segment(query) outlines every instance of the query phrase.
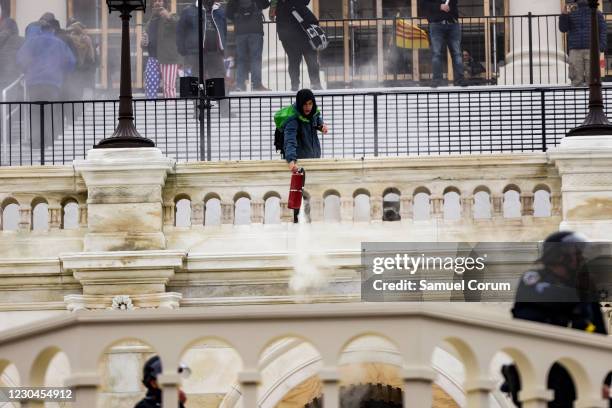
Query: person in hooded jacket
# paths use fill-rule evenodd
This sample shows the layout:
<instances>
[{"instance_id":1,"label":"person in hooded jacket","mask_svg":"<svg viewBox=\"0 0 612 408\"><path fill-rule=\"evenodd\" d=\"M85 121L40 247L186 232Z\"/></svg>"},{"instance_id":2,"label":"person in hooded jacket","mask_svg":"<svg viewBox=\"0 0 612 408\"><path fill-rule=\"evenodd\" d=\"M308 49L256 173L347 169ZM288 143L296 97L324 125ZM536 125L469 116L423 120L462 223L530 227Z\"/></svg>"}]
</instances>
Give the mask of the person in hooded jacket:
<instances>
[{"instance_id":1,"label":"person in hooded jacket","mask_svg":"<svg viewBox=\"0 0 612 408\"><path fill-rule=\"evenodd\" d=\"M328 127L324 124L322 116L317 106L315 97L312 91L308 89L301 89L296 96L296 102L293 106L295 114L285 122L283 131L284 135L284 150L285 158L292 172L297 171L298 167L297 162L300 159L312 159L321 157L321 150L320 143L317 132L328 133Z\"/></svg>"}]
</instances>

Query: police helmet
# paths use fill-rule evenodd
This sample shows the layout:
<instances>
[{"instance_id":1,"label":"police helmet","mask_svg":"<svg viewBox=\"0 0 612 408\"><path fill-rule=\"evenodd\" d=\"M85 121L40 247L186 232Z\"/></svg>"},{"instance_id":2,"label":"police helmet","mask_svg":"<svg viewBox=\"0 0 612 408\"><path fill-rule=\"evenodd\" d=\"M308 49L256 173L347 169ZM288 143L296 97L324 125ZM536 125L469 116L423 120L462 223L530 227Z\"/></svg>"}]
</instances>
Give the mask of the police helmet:
<instances>
[{"instance_id":1,"label":"police helmet","mask_svg":"<svg viewBox=\"0 0 612 408\"><path fill-rule=\"evenodd\" d=\"M162 367L160 358L157 355L150 358L145 364L143 370L143 383L146 387L150 387L150 381L157 380L157 378L162 372Z\"/></svg>"},{"instance_id":2,"label":"police helmet","mask_svg":"<svg viewBox=\"0 0 612 408\"><path fill-rule=\"evenodd\" d=\"M566 251L570 248L575 248L582 253L588 240L584 235L570 231L561 231L549 235L545 240L542 246L541 256L540 256L539 261L546 265L547 264L553 264L566 263L566 258L568 255Z\"/></svg>"}]
</instances>

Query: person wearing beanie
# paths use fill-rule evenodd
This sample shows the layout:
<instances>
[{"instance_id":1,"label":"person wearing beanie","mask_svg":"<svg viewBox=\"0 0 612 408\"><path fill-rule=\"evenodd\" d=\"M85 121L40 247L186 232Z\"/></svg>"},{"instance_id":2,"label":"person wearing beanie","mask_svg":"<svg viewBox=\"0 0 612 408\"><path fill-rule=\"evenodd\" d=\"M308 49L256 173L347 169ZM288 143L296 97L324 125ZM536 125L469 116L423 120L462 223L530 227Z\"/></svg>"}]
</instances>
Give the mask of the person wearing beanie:
<instances>
[{"instance_id":1,"label":"person wearing beanie","mask_svg":"<svg viewBox=\"0 0 612 408\"><path fill-rule=\"evenodd\" d=\"M301 89L296 96L296 103L293 105L294 115L285 122L284 129L284 148L285 158L292 172L297 170L297 161L301 159L321 158L321 150L320 143L317 132L320 131L324 134L328 134L328 128L324 123L320 112L317 106L315 97L312 91L308 89Z\"/></svg>"}]
</instances>

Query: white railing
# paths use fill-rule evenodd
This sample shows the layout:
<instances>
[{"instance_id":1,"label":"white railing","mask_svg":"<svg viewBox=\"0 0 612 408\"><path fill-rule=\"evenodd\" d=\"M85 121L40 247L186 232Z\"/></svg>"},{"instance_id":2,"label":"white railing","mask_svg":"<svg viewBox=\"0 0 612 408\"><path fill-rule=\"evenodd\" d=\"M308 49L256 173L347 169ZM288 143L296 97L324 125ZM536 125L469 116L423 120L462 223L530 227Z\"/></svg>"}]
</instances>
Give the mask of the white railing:
<instances>
[{"instance_id":1,"label":"white railing","mask_svg":"<svg viewBox=\"0 0 612 408\"><path fill-rule=\"evenodd\" d=\"M262 367L271 356L270 348L284 338L297 338L308 343L319 353L321 362L318 373L326 408L339 408L341 353L355 340L365 336L380 336L392 344L398 357L404 407L432 407L432 384L437 374L431 365L434 350L439 347L450 349L464 365L465 379L462 386L467 408L489 408L489 396L500 385L491 371L492 359L501 351L515 360L524 383L520 397L525 407L544 408L552 396L546 385L548 370L554 362L561 362L573 377L577 392L576 407L591 408L608 406L601 398L601 383L611 367L612 339L605 336L517 320L495 313L444 304L371 304L330 304L226 307L172 311L153 310L120 312L79 312L0 333L0 370L13 363L22 381L21 386L43 386L46 371L53 357L60 352L65 352L71 371L65 383L75 388L76 398L75 407L91 408L98 406L99 388L104 381L99 370L100 359L109 348L125 339L137 340L149 345L162 358L164 371L158 379L164 391L163 407L177 408L177 391L181 381L175 369L190 346L206 338L214 338L231 345L239 356L242 366L238 374L238 384L244 408L258 407L265 390L261 389ZM224 407L235 406L226 401Z\"/></svg>"},{"instance_id":2,"label":"white railing","mask_svg":"<svg viewBox=\"0 0 612 408\"><path fill-rule=\"evenodd\" d=\"M10 91L17 88L17 86L22 85L23 89L23 100L26 101L26 91L24 79L24 75L22 75L2 90L1 109L0 118L2 134L2 162L6 162L8 155L8 149L10 130L10 122L9 118L17 111L21 108L18 106L12 110L10 110L10 105L3 104L8 101L8 96Z\"/></svg>"}]
</instances>

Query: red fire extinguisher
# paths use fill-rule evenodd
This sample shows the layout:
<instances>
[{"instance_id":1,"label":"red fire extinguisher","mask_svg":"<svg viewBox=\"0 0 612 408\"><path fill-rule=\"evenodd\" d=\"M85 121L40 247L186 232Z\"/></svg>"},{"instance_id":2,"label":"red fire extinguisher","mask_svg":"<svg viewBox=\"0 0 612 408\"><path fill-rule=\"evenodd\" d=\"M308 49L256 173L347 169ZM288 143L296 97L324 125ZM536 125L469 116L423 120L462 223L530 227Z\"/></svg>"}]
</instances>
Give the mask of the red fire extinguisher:
<instances>
[{"instance_id":1,"label":"red fire extinguisher","mask_svg":"<svg viewBox=\"0 0 612 408\"><path fill-rule=\"evenodd\" d=\"M288 203L288 208L296 210L300 210L301 206L305 181L305 171L302 167L292 173L291 179L289 196Z\"/></svg>"}]
</instances>

